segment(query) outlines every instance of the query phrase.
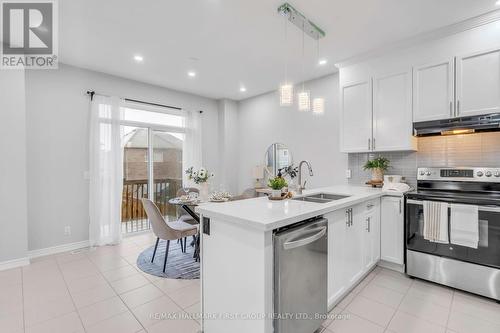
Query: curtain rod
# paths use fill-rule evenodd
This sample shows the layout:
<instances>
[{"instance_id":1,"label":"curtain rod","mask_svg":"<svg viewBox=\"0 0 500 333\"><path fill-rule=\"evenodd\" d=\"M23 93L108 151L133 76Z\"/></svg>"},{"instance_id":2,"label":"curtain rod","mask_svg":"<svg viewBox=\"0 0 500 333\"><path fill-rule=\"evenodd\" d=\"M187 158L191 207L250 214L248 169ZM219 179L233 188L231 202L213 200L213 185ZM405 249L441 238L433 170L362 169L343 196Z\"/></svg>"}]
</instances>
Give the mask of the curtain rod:
<instances>
[{"instance_id":1,"label":"curtain rod","mask_svg":"<svg viewBox=\"0 0 500 333\"><path fill-rule=\"evenodd\" d=\"M124 100L128 102L131 102L143 104L153 106L168 108L182 111L183 109L179 107L166 105L155 103L147 102L139 100L126 98ZM90 90L85 93L90 96L91 102L93 99L94 95L101 95L92 90ZM200 110L199 113L203 113L204 112ZM101 96L105 96L107 95L103 95Z\"/></svg>"}]
</instances>

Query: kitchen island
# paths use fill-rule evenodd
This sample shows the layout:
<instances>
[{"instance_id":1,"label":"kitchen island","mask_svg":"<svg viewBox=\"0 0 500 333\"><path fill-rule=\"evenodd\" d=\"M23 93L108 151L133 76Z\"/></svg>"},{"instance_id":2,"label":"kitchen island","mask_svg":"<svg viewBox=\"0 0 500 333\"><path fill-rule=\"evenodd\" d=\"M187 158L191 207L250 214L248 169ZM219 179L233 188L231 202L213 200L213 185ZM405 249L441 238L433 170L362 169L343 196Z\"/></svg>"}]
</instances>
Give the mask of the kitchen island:
<instances>
[{"instance_id":1,"label":"kitchen island","mask_svg":"<svg viewBox=\"0 0 500 333\"><path fill-rule=\"evenodd\" d=\"M273 333L273 275L274 269L273 246L273 232L278 229L319 216L328 218L328 308L332 308L343 296L375 266L380 257L380 196L389 195L380 190L367 187L343 185L304 191L302 197L318 193L342 195L347 197L325 203L311 202L296 200L272 201L264 197L224 203L214 203L201 205L195 209L202 216L201 231L201 248L202 310L204 317L202 321L203 332L208 333L243 332L254 333Z\"/></svg>"}]
</instances>

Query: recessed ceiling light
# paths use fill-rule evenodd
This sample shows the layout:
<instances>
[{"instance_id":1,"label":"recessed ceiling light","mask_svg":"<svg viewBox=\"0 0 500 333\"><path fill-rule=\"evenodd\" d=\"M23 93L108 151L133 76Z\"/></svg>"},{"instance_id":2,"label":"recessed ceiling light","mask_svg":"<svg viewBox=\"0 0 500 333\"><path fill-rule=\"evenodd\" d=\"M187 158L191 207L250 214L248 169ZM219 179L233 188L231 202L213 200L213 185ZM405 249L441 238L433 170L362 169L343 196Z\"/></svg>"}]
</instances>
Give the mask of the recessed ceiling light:
<instances>
[{"instance_id":1,"label":"recessed ceiling light","mask_svg":"<svg viewBox=\"0 0 500 333\"><path fill-rule=\"evenodd\" d=\"M134 58L135 61L138 62L143 62L144 59L143 56L139 55L135 55Z\"/></svg>"},{"instance_id":2,"label":"recessed ceiling light","mask_svg":"<svg viewBox=\"0 0 500 333\"><path fill-rule=\"evenodd\" d=\"M240 87L240 92L246 92L247 89L244 87Z\"/></svg>"},{"instance_id":3,"label":"recessed ceiling light","mask_svg":"<svg viewBox=\"0 0 500 333\"><path fill-rule=\"evenodd\" d=\"M497 6L500 6L500 0L498 0L496 3Z\"/></svg>"},{"instance_id":4,"label":"recessed ceiling light","mask_svg":"<svg viewBox=\"0 0 500 333\"><path fill-rule=\"evenodd\" d=\"M322 66L323 65L327 64L328 61L325 59L320 59L318 62L318 64Z\"/></svg>"},{"instance_id":5,"label":"recessed ceiling light","mask_svg":"<svg viewBox=\"0 0 500 333\"><path fill-rule=\"evenodd\" d=\"M189 77L196 77L196 75L197 75L195 71L190 71L187 73Z\"/></svg>"}]
</instances>

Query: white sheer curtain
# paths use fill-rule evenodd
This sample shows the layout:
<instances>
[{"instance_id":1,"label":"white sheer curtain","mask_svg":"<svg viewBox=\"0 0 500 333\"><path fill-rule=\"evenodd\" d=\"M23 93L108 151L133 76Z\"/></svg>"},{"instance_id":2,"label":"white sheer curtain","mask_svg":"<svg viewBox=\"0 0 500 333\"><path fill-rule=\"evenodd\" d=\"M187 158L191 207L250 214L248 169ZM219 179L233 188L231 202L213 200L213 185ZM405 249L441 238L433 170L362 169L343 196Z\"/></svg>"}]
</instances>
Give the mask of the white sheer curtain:
<instances>
[{"instance_id":1,"label":"white sheer curtain","mask_svg":"<svg viewBox=\"0 0 500 333\"><path fill-rule=\"evenodd\" d=\"M184 171L188 168L192 166L197 169L202 167L202 139L201 116L200 112L192 111L186 111L185 123L186 135L184 142L183 149L183 186L190 186L189 182Z\"/></svg>"},{"instance_id":2,"label":"white sheer curtain","mask_svg":"<svg viewBox=\"0 0 500 333\"><path fill-rule=\"evenodd\" d=\"M121 243L121 208L123 181L123 149L122 145L123 131L120 121L123 113L122 107L123 101L115 97L108 97L95 95L91 103L90 126L90 212L89 238L91 246L97 246Z\"/></svg>"}]
</instances>

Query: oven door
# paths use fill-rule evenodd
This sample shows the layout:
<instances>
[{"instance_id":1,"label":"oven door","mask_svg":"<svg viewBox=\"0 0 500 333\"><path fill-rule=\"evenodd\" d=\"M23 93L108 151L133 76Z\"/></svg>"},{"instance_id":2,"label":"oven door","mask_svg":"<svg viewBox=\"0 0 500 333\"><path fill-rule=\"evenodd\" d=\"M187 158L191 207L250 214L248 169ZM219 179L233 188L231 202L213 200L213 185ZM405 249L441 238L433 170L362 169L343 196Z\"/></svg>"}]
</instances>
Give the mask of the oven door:
<instances>
[{"instance_id":1,"label":"oven door","mask_svg":"<svg viewBox=\"0 0 500 333\"><path fill-rule=\"evenodd\" d=\"M486 206L479 206L479 245L477 249L462 246L453 244L442 244L428 241L424 239L423 234L424 225L423 200L406 199L406 232L405 230L406 247L409 250L416 251L482 265L496 268L500 268L500 207ZM448 222L449 224L450 209L448 207Z\"/></svg>"}]
</instances>

